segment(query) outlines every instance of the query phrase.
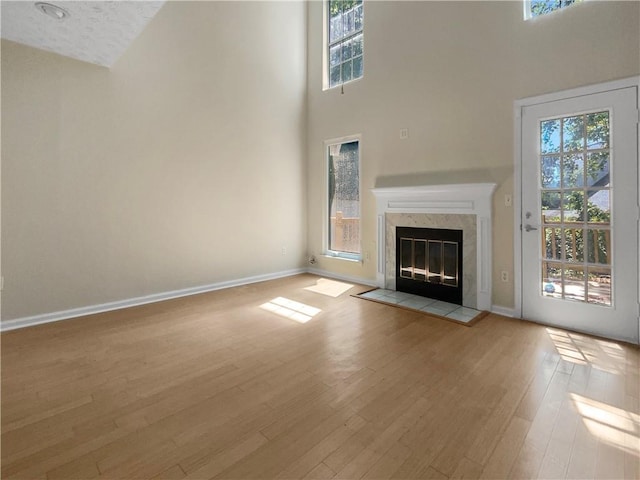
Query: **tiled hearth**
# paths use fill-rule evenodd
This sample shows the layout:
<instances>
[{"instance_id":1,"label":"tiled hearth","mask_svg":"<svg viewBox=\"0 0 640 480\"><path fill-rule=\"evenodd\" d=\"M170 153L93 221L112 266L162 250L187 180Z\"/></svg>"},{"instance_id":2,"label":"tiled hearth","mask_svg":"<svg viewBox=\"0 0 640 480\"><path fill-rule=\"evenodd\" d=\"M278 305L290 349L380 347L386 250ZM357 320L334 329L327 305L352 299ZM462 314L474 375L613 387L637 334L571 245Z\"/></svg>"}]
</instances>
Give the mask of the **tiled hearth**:
<instances>
[{"instance_id":1,"label":"tiled hearth","mask_svg":"<svg viewBox=\"0 0 640 480\"><path fill-rule=\"evenodd\" d=\"M469 325L478 319L482 313L478 310L462 306L407 293L384 289L376 289L356 296L366 299L393 305L404 308L438 316L453 321Z\"/></svg>"}]
</instances>

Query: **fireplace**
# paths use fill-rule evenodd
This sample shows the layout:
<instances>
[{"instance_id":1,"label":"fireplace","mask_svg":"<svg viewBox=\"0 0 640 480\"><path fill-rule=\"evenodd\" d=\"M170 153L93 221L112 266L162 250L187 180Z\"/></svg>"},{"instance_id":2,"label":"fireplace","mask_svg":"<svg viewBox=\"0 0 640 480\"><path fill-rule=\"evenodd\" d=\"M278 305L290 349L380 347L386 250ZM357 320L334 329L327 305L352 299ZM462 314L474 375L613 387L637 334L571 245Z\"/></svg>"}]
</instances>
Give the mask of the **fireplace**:
<instances>
[{"instance_id":1,"label":"fireplace","mask_svg":"<svg viewBox=\"0 0 640 480\"><path fill-rule=\"evenodd\" d=\"M463 304L463 234L462 230L431 228L396 227L396 290L419 295L461 305Z\"/></svg>"},{"instance_id":2,"label":"fireplace","mask_svg":"<svg viewBox=\"0 0 640 480\"><path fill-rule=\"evenodd\" d=\"M458 252L458 260L462 259L462 272L458 274L458 285L462 277L462 305L480 310L491 310L491 277L492 273L491 252L492 229L491 224L492 196L496 185L492 183L474 183L470 184L446 184L398 187L375 188L371 191L376 196L377 214L377 271L376 284L381 287L397 291L396 276L396 229L406 227L463 230L462 253Z\"/></svg>"}]
</instances>

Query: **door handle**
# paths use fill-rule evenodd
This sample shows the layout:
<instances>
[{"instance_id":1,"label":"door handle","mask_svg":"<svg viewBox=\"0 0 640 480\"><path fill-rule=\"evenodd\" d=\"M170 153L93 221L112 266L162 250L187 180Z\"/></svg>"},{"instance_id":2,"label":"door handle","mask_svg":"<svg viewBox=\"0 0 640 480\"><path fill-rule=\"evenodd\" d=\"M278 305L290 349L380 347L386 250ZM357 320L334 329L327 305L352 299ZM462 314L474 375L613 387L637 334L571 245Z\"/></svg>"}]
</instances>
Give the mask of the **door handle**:
<instances>
[{"instance_id":1,"label":"door handle","mask_svg":"<svg viewBox=\"0 0 640 480\"><path fill-rule=\"evenodd\" d=\"M538 230L538 228L534 227L529 224L526 224L525 227L525 231L528 232L535 230Z\"/></svg>"}]
</instances>

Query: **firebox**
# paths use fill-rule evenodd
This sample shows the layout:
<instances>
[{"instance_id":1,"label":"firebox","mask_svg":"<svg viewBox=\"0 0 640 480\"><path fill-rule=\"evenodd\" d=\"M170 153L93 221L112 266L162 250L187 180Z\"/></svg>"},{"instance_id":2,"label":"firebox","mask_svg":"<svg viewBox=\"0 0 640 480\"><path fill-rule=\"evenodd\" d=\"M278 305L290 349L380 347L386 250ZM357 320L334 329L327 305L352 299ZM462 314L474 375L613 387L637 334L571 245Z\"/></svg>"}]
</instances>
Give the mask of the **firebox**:
<instances>
[{"instance_id":1,"label":"firebox","mask_svg":"<svg viewBox=\"0 0 640 480\"><path fill-rule=\"evenodd\" d=\"M462 244L463 234L462 230L455 230L428 228L396 227L396 289L403 292L415 294L456 304L462 305Z\"/></svg>"}]
</instances>

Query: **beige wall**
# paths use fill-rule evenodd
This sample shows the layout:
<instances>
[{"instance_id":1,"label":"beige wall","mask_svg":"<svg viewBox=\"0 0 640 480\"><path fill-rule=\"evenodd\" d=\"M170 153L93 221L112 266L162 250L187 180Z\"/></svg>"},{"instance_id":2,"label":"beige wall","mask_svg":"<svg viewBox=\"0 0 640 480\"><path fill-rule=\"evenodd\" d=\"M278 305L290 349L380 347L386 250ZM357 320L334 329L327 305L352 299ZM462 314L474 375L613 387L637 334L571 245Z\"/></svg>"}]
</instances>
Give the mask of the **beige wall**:
<instances>
[{"instance_id":1,"label":"beige wall","mask_svg":"<svg viewBox=\"0 0 640 480\"><path fill-rule=\"evenodd\" d=\"M2 320L12 319L292 269L304 264L306 237L305 169L306 9L304 3L242 2L168 2L111 70L2 41L2 265L5 282L2 298Z\"/></svg>"},{"instance_id":2,"label":"beige wall","mask_svg":"<svg viewBox=\"0 0 640 480\"><path fill-rule=\"evenodd\" d=\"M2 41L2 273L6 280L2 294L2 320L7 320L302 267L306 253L321 255L324 193L323 140L362 133L363 250L375 258L375 205L371 187L430 183L434 178L466 181L471 177L498 182L494 205L494 304L513 306L513 286L499 281L500 270L513 271L513 210L503 206L503 195L513 191L513 101L518 98L640 74L640 5L636 2L587 2L530 23L522 20L522 2L366 2L365 77L339 90L322 91L322 3L317 1L307 3L243 2L168 2L117 64L109 70ZM319 269L375 280L375 263L360 264L319 257ZM399 128L409 128L410 139L400 141Z\"/></svg>"},{"instance_id":3,"label":"beige wall","mask_svg":"<svg viewBox=\"0 0 640 480\"><path fill-rule=\"evenodd\" d=\"M324 199L324 140L354 134L362 134L361 178L362 192L363 251L372 259L361 264L319 256L318 268L341 274L375 280L375 200L369 190L374 187L427 184L435 179L463 183L473 179L494 181L499 185L494 198L493 269L493 304L508 307L514 306L513 282L500 282L500 270L507 270L513 278L513 209L504 206L504 195L513 192L513 103L516 99L640 74L640 15L638 2L586 2L532 21L523 21L522 2L365 2L365 51L364 78L346 85L344 95L337 89L322 91L322 3L313 1L309 6L308 81L308 247L311 254L322 254L322 210ZM409 140L399 140L400 128L409 128Z\"/></svg>"}]
</instances>

